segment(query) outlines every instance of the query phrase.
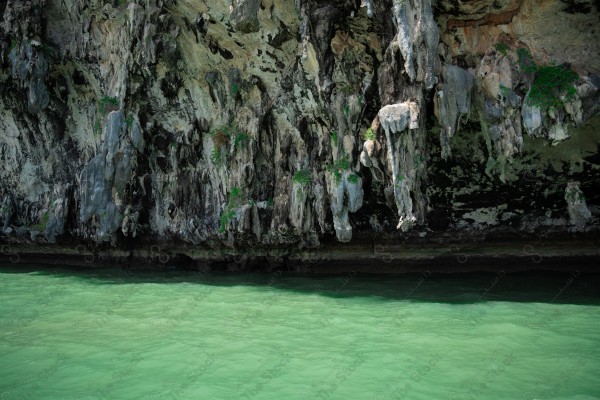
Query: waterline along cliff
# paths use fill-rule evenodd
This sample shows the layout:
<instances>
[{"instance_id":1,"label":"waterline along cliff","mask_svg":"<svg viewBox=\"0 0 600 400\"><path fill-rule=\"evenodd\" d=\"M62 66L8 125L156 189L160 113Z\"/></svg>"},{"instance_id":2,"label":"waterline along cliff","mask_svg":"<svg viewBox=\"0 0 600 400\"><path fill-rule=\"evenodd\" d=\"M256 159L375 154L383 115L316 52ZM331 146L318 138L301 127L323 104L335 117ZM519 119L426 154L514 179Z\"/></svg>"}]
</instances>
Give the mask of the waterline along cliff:
<instances>
[{"instance_id":1,"label":"waterline along cliff","mask_svg":"<svg viewBox=\"0 0 600 400\"><path fill-rule=\"evenodd\" d=\"M597 257L600 203L600 2L588 0L437 0L331 0L0 0L0 239L2 260L65 259L93 262L187 263L242 268L258 258L269 265L355 259L375 265L402 257L415 260L450 259L464 265L477 254L532 260L572 256Z\"/></svg>"}]
</instances>

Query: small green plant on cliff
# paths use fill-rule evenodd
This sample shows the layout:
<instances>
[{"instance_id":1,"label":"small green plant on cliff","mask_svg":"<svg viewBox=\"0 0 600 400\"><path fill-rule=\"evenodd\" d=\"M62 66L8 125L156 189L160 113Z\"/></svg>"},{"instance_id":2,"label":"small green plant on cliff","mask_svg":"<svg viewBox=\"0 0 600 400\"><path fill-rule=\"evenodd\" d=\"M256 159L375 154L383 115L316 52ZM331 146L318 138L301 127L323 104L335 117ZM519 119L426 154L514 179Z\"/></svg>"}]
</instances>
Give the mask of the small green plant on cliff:
<instances>
[{"instance_id":1,"label":"small green plant on cliff","mask_svg":"<svg viewBox=\"0 0 600 400\"><path fill-rule=\"evenodd\" d=\"M238 132L235 137L234 140L234 148L236 149L240 148L243 144L247 143L250 139L248 135L246 133L242 132Z\"/></svg>"},{"instance_id":2,"label":"small green plant on cliff","mask_svg":"<svg viewBox=\"0 0 600 400\"><path fill-rule=\"evenodd\" d=\"M100 136L102 129L102 124L101 120L104 119L107 114L119 108L119 101L115 98L106 95L97 100L97 108L99 115L96 116L96 120L94 124L94 136Z\"/></svg>"},{"instance_id":3,"label":"small green plant on cliff","mask_svg":"<svg viewBox=\"0 0 600 400\"><path fill-rule=\"evenodd\" d=\"M224 233L227 227L234 216L237 210L242 204L242 192L241 188L237 187L233 187L230 192L229 195L228 203L225 209L222 213L220 217L220 225L219 232Z\"/></svg>"},{"instance_id":4,"label":"small green plant on cliff","mask_svg":"<svg viewBox=\"0 0 600 400\"><path fill-rule=\"evenodd\" d=\"M373 128L368 128L364 133L363 135L363 139L366 141L370 140L374 141L375 139L375 135L372 129Z\"/></svg>"},{"instance_id":5,"label":"small green plant on cliff","mask_svg":"<svg viewBox=\"0 0 600 400\"><path fill-rule=\"evenodd\" d=\"M218 165L223 161L222 152L221 148L217 146L215 146L211 154L211 160L213 164Z\"/></svg>"},{"instance_id":6,"label":"small green plant on cliff","mask_svg":"<svg viewBox=\"0 0 600 400\"><path fill-rule=\"evenodd\" d=\"M576 90L573 85L578 80L578 75L568 65L537 65L528 51L521 47L517 52L520 67L523 72L534 74L527 101L529 105L541 108L548 108L552 107L557 108L564 106L563 98L567 101L572 100L576 94Z\"/></svg>"},{"instance_id":7,"label":"small green plant on cliff","mask_svg":"<svg viewBox=\"0 0 600 400\"><path fill-rule=\"evenodd\" d=\"M223 151L232 140L234 145L234 150L238 150L240 148L250 140L250 136L234 125L230 124L228 125L219 126L210 131L210 134L214 144L214 148L210 158L214 164L219 164L224 160Z\"/></svg>"},{"instance_id":8,"label":"small green plant on cliff","mask_svg":"<svg viewBox=\"0 0 600 400\"><path fill-rule=\"evenodd\" d=\"M93 130L94 136L98 136L101 134L102 126L101 128L101 123L99 119L97 119L94 124L94 128Z\"/></svg>"},{"instance_id":9,"label":"small green plant on cliff","mask_svg":"<svg viewBox=\"0 0 600 400\"><path fill-rule=\"evenodd\" d=\"M215 143L221 145L230 142L230 140L234 140L234 145L236 141L240 143L249 139L248 135L245 133L235 125L231 124L219 126L210 131L210 135Z\"/></svg>"},{"instance_id":10,"label":"small green plant on cliff","mask_svg":"<svg viewBox=\"0 0 600 400\"><path fill-rule=\"evenodd\" d=\"M45 212L44 212L42 216L40 221L44 229L47 225L49 221L49 212L47 211Z\"/></svg>"},{"instance_id":11,"label":"small green plant on cliff","mask_svg":"<svg viewBox=\"0 0 600 400\"><path fill-rule=\"evenodd\" d=\"M419 167L424 160L425 162L425 158L423 155L419 154L420 155L416 155L416 156L413 160L413 164L415 168L419 168Z\"/></svg>"},{"instance_id":12,"label":"small green plant on cliff","mask_svg":"<svg viewBox=\"0 0 600 400\"><path fill-rule=\"evenodd\" d=\"M553 107L557 108L563 105L562 97L568 101L573 99L576 94L576 90L573 85L578 78L578 75L568 67L562 66L544 66L538 68L528 96L528 102L533 105L543 108Z\"/></svg>"},{"instance_id":13,"label":"small green plant on cliff","mask_svg":"<svg viewBox=\"0 0 600 400\"><path fill-rule=\"evenodd\" d=\"M133 124L134 119L132 115L131 114L126 117L125 121L128 128L129 129L131 129Z\"/></svg>"},{"instance_id":14,"label":"small green plant on cliff","mask_svg":"<svg viewBox=\"0 0 600 400\"><path fill-rule=\"evenodd\" d=\"M524 48L517 49L517 54L520 68L523 72L528 73L535 73L537 69L537 66L533 59L533 58L528 50Z\"/></svg>"},{"instance_id":15,"label":"small green plant on cliff","mask_svg":"<svg viewBox=\"0 0 600 400\"><path fill-rule=\"evenodd\" d=\"M98 108L100 112L104 115L108 114L110 112L118 109L119 107L119 102L117 98L104 95L98 102Z\"/></svg>"},{"instance_id":16,"label":"small green plant on cliff","mask_svg":"<svg viewBox=\"0 0 600 400\"><path fill-rule=\"evenodd\" d=\"M509 48L508 47L506 43L500 42L501 43L497 43L493 46L503 55L506 56Z\"/></svg>"},{"instance_id":17,"label":"small green plant on cliff","mask_svg":"<svg viewBox=\"0 0 600 400\"><path fill-rule=\"evenodd\" d=\"M349 160L347 156L344 156L338 160L334 163L335 168L336 168L339 170L349 170L350 168L350 164Z\"/></svg>"},{"instance_id":18,"label":"small green plant on cliff","mask_svg":"<svg viewBox=\"0 0 600 400\"><path fill-rule=\"evenodd\" d=\"M238 83L232 83L230 87L230 91L232 95L232 96L236 97L240 90Z\"/></svg>"},{"instance_id":19,"label":"small green plant on cliff","mask_svg":"<svg viewBox=\"0 0 600 400\"><path fill-rule=\"evenodd\" d=\"M353 90L351 86L349 85L345 85L341 90L343 94L348 95L352 94Z\"/></svg>"},{"instance_id":20,"label":"small green plant on cliff","mask_svg":"<svg viewBox=\"0 0 600 400\"><path fill-rule=\"evenodd\" d=\"M49 221L50 216L48 211L47 211L42 214L42 215L39 220L39 224L31 225L29 230L45 231L47 225Z\"/></svg>"},{"instance_id":21,"label":"small green plant on cliff","mask_svg":"<svg viewBox=\"0 0 600 400\"><path fill-rule=\"evenodd\" d=\"M508 95L511 91L512 90L501 83L499 86L500 91L501 93L504 97L508 96Z\"/></svg>"},{"instance_id":22,"label":"small green plant on cliff","mask_svg":"<svg viewBox=\"0 0 600 400\"><path fill-rule=\"evenodd\" d=\"M342 172L338 170L334 171L333 172L334 179L337 185L338 184L341 182L342 178Z\"/></svg>"},{"instance_id":23,"label":"small green plant on cliff","mask_svg":"<svg viewBox=\"0 0 600 400\"><path fill-rule=\"evenodd\" d=\"M309 170L304 169L298 171L294 174L292 178L292 182L295 183L302 185L307 185L311 183L311 174Z\"/></svg>"},{"instance_id":24,"label":"small green plant on cliff","mask_svg":"<svg viewBox=\"0 0 600 400\"><path fill-rule=\"evenodd\" d=\"M336 131L332 131L330 134L331 138L333 144L337 145L338 141L338 136Z\"/></svg>"},{"instance_id":25,"label":"small green plant on cliff","mask_svg":"<svg viewBox=\"0 0 600 400\"><path fill-rule=\"evenodd\" d=\"M359 183L359 179L358 175L354 174L349 174L347 178L348 182L352 184L357 184Z\"/></svg>"},{"instance_id":26,"label":"small green plant on cliff","mask_svg":"<svg viewBox=\"0 0 600 400\"><path fill-rule=\"evenodd\" d=\"M348 118L350 110L350 108L348 104L344 105L343 109L344 115L345 115L347 119Z\"/></svg>"},{"instance_id":27,"label":"small green plant on cliff","mask_svg":"<svg viewBox=\"0 0 600 400\"><path fill-rule=\"evenodd\" d=\"M229 126L220 126L210 131L210 135L214 143L215 147L220 147L229 143L231 136L231 130Z\"/></svg>"},{"instance_id":28,"label":"small green plant on cliff","mask_svg":"<svg viewBox=\"0 0 600 400\"><path fill-rule=\"evenodd\" d=\"M237 207L241 204L242 190L241 188L237 187L233 187L230 192L229 199L231 204L233 204Z\"/></svg>"},{"instance_id":29,"label":"small green plant on cliff","mask_svg":"<svg viewBox=\"0 0 600 400\"><path fill-rule=\"evenodd\" d=\"M342 172L350 169L350 163L347 156L345 156L337 160L332 164L326 165L326 170L332 174L333 174L336 183L340 183L342 178Z\"/></svg>"},{"instance_id":30,"label":"small green plant on cliff","mask_svg":"<svg viewBox=\"0 0 600 400\"><path fill-rule=\"evenodd\" d=\"M220 220L220 226L219 231L220 233L224 233L226 229L227 226L233 217L235 216L236 210L230 209L225 209L221 215Z\"/></svg>"}]
</instances>

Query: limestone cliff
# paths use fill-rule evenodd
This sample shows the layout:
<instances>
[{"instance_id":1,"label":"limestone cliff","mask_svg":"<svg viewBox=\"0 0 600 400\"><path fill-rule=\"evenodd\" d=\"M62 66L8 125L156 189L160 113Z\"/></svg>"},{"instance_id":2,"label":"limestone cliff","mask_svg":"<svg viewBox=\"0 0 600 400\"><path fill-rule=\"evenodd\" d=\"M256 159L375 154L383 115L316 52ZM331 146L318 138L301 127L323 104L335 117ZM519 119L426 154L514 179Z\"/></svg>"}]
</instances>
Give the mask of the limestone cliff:
<instances>
[{"instance_id":1,"label":"limestone cliff","mask_svg":"<svg viewBox=\"0 0 600 400\"><path fill-rule=\"evenodd\" d=\"M138 243L183 243L190 248L246 248L309 249L334 241L356 243L371 235L392 240L469 237L503 234L527 235L536 232L593 235L599 231L600 181L600 45L597 40L600 5L594 1L473 0L370 0L358 1L204 0L0 0L0 242L13 244L88 243L127 249Z\"/></svg>"}]
</instances>

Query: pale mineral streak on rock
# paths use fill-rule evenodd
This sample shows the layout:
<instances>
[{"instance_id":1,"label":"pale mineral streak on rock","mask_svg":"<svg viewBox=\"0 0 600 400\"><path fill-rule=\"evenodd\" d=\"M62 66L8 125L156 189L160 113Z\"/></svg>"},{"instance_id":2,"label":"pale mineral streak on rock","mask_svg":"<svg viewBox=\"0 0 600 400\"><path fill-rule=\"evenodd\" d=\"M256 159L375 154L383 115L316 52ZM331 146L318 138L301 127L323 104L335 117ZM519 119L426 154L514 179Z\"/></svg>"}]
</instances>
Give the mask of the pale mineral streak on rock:
<instances>
[{"instance_id":1,"label":"pale mineral streak on rock","mask_svg":"<svg viewBox=\"0 0 600 400\"><path fill-rule=\"evenodd\" d=\"M523 144L521 113L520 109L522 102L521 97L515 92L520 73L515 60L492 47L486 53L482 58L477 72L476 83L478 97L477 105L480 122L486 141L488 149L488 161L486 172L491 175L493 168L497 169L501 180L505 180L506 165L521 152Z\"/></svg>"},{"instance_id":2,"label":"pale mineral streak on rock","mask_svg":"<svg viewBox=\"0 0 600 400\"><path fill-rule=\"evenodd\" d=\"M394 23L397 30L395 41L397 46L401 52L406 73L412 81L424 82L426 88L431 89L435 83L434 71L436 52L439 39L439 30L433 16L430 0L393 0Z\"/></svg>"},{"instance_id":3,"label":"pale mineral streak on rock","mask_svg":"<svg viewBox=\"0 0 600 400\"><path fill-rule=\"evenodd\" d=\"M434 98L435 109L434 110L437 118L441 125L440 140L442 151L441 155L444 160L451 156L451 152L450 140L459 129L461 118L469 119L471 104L472 90L474 86L474 77L467 71L459 67L452 65L446 65L442 70L442 82L439 87Z\"/></svg>"},{"instance_id":4,"label":"pale mineral streak on rock","mask_svg":"<svg viewBox=\"0 0 600 400\"><path fill-rule=\"evenodd\" d=\"M300 231L302 231L305 214L305 210L308 197L308 188L306 188L304 184L294 183L292 190L292 194L290 210L290 219L291 223L294 227Z\"/></svg>"},{"instance_id":5,"label":"pale mineral streak on rock","mask_svg":"<svg viewBox=\"0 0 600 400\"><path fill-rule=\"evenodd\" d=\"M420 163L424 161L420 159L422 150L419 146L424 130L419 128L419 109L416 101L385 106L378 113L379 120L384 131L386 139L388 164L391 168L393 193L400 218L397 227L403 231L408 231L418 219L414 214L412 195L417 191L421 191L417 184L420 180L419 172Z\"/></svg>"},{"instance_id":6,"label":"pale mineral streak on rock","mask_svg":"<svg viewBox=\"0 0 600 400\"><path fill-rule=\"evenodd\" d=\"M331 198L330 206L333 216L334 227L337 239L341 242L349 242L352 238L352 227L349 220L349 213L358 211L363 206L363 196L362 179L350 171L344 171L337 175L326 171L327 188ZM352 175L356 177L356 181L348 180Z\"/></svg>"},{"instance_id":7,"label":"pale mineral streak on rock","mask_svg":"<svg viewBox=\"0 0 600 400\"><path fill-rule=\"evenodd\" d=\"M361 3L361 7L366 7L367 11L367 16L370 18L374 17L373 16L373 0L363 0Z\"/></svg>"}]
</instances>

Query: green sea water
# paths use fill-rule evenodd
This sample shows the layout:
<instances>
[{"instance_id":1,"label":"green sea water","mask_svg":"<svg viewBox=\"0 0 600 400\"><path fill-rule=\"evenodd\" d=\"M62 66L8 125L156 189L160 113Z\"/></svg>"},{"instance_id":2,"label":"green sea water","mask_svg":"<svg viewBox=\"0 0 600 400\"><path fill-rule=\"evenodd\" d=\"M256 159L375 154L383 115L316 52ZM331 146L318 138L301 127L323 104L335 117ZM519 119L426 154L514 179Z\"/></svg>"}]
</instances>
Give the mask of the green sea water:
<instances>
[{"instance_id":1,"label":"green sea water","mask_svg":"<svg viewBox=\"0 0 600 400\"><path fill-rule=\"evenodd\" d=\"M151 273L104 270L82 271L0 267L0 399L361 399L372 400L403 399L600 399L600 286L598 277L579 275L517 275L491 274L435 276L430 274L374 277L349 274L331 277L297 276L276 273L237 275L216 275L176 272Z\"/></svg>"}]
</instances>

